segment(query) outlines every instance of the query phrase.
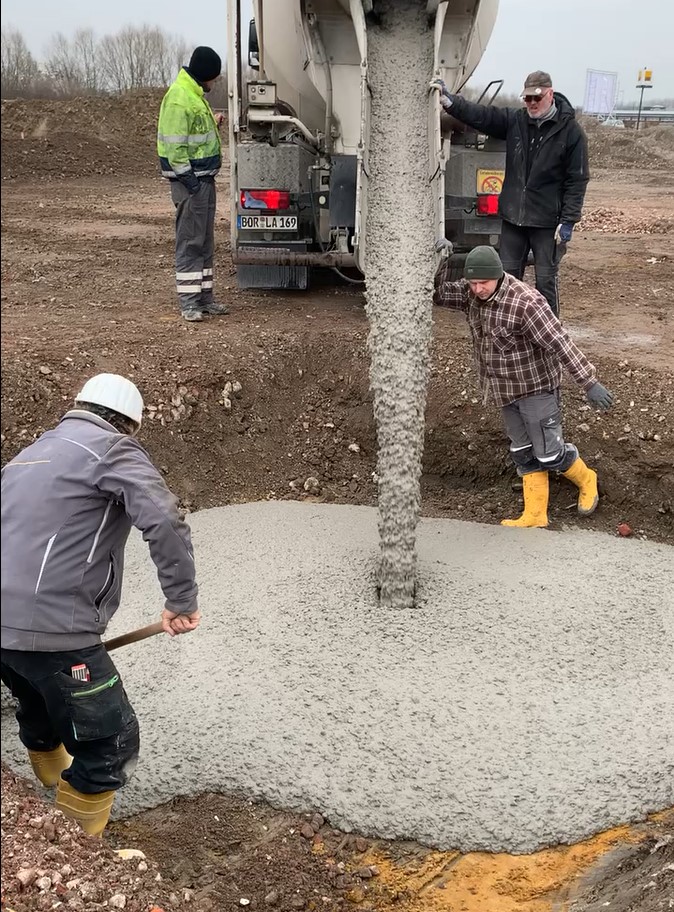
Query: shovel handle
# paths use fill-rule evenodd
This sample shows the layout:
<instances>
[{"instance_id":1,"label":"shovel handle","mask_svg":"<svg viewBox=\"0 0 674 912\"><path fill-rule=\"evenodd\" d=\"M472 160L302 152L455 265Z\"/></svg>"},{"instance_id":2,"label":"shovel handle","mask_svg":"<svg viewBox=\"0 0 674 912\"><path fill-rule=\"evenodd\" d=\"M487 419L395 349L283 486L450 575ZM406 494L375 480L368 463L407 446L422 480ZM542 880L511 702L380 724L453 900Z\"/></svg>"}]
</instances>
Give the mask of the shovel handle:
<instances>
[{"instance_id":1,"label":"shovel handle","mask_svg":"<svg viewBox=\"0 0 674 912\"><path fill-rule=\"evenodd\" d=\"M118 648L153 636L162 632L163 628L161 622L156 622L145 627L134 630L106 641L103 644L108 652Z\"/></svg>"}]
</instances>

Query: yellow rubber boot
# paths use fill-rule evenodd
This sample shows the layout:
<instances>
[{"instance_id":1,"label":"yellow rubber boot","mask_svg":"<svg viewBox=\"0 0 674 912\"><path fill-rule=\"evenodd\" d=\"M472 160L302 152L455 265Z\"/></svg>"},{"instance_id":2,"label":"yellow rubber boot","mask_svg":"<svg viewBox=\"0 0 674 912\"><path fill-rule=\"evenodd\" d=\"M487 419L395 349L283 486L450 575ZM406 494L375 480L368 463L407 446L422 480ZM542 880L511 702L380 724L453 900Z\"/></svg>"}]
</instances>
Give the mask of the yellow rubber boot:
<instances>
[{"instance_id":1,"label":"yellow rubber boot","mask_svg":"<svg viewBox=\"0 0 674 912\"><path fill-rule=\"evenodd\" d=\"M38 751L28 750L30 762L35 775L43 785L50 787L54 786L59 782L62 772L72 764L72 758L67 752L62 743L56 748L50 751Z\"/></svg>"},{"instance_id":2,"label":"yellow rubber boot","mask_svg":"<svg viewBox=\"0 0 674 912\"><path fill-rule=\"evenodd\" d=\"M548 526L548 519L547 512L549 496L549 483L547 470L527 474L523 476L524 511L518 519L506 519L501 521L501 525L510 527L529 528L540 528Z\"/></svg>"},{"instance_id":3,"label":"yellow rubber boot","mask_svg":"<svg viewBox=\"0 0 674 912\"><path fill-rule=\"evenodd\" d=\"M77 791L67 782L61 779L58 783L55 805L64 815L78 822L84 831L93 836L100 836L108 822L115 795L114 790L93 794L87 794Z\"/></svg>"},{"instance_id":4,"label":"yellow rubber boot","mask_svg":"<svg viewBox=\"0 0 674 912\"><path fill-rule=\"evenodd\" d=\"M562 474L578 487L579 491L577 506L578 514L585 516L590 515L596 510L599 498L596 472L588 467L579 456L567 471Z\"/></svg>"}]
</instances>

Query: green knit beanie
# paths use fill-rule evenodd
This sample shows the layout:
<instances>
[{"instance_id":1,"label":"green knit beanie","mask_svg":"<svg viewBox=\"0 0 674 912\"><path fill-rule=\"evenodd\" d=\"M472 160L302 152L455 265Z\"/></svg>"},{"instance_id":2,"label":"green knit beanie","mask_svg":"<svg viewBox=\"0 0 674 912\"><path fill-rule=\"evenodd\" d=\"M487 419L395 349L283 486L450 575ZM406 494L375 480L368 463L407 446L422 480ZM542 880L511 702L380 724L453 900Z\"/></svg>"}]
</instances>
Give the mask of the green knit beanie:
<instances>
[{"instance_id":1,"label":"green knit beanie","mask_svg":"<svg viewBox=\"0 0 674 912\"><path fill-rule=\"evenodd\" d=\"M495 249L489 246L479 246L471 250L466 257L464 265L464 277L468 280L477 280L500 279L503 275L503 267L498 254Z\"/></svg>"}]
</instances>

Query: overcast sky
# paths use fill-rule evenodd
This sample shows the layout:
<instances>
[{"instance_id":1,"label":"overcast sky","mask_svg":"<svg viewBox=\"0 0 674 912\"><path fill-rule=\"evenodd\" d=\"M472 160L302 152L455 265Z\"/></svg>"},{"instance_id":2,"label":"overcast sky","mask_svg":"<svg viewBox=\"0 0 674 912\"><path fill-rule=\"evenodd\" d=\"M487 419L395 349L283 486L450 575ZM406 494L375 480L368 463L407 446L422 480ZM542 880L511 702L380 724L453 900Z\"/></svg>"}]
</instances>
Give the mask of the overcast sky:
<instances>
[{"instance_id":1,"label":"overcast sky","mask_svg":"<svg viewBox=\"0 0 674 912\"><path fill-rule=\"evenodd\" d=\"M638 70L646 65L653 69L653 89L648 91L651 97L674 97L674 58L672 38L674 34L674 1L669 0L539 0L501 0L495 30L473 82L484 85L492 79L505 78L504 91L520 92L525 74L533 69L545 69L551 73L555 86L577 105L582 105L587 68L619 72L620 102L637 98L636 79ZM167 32L178 33L191 45L210 44L224 56L226 45L226 0L202 0L190 13L179 0L119 0L99 4L93 0L77 0L56 4L51 0L2 0L3 27L11 26L21 31L33 54L40 59L51 36L60 30L70 38L78 28L93 28L98 36L117 31L127 24L158 26Z\"/></svg>"}]
</instances>

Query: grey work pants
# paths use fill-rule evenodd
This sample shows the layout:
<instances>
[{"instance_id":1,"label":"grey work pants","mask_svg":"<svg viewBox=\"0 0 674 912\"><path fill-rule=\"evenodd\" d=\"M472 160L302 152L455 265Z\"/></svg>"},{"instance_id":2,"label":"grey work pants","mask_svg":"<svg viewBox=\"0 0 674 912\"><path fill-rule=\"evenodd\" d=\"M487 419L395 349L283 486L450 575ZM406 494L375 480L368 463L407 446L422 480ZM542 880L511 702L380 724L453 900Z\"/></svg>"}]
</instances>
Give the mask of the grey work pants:
<instances>
[{"instance_id":1,"label":"grey work pants","mask_svg":"<svg viewBox=\"0 0 674 912\"><path fill-rule=\"evenodd\" d=\"M216 193L214 177L206 177L199 180L199 190L192 195L180 181L171 180L171 192L176 211L176 287L181 311L201 311L204 305L213 302L213 278L214 226L216 207Z\"/></svg>"},{"instance_id":2,"label":"grey work pants","mask_svg":"<svg viewBox=\"0 0 674 912\"><path fill-rule=\"evenodd\" d=\"M565 443L563 436L559 389L522 398L501 408L507 434L510 439L510 454L520 476L539 471L566 471L579 455L575 445Z\"/></svg>"},{"instance_id":3,"label":"grey work pants","mask_svg":"<svg viewBox=\"0 0 674 912\"><path fill-rule=\"evenodd\" d=\"M558 247L554 236L555 228L534 228L517 226L503 219L499 250L504 270L518 279L522 280L529 252L533 251L536 288L547 300L555 316L559 317L559 293L558 274L559 258Z\"/></svg>"}]
</instances>

